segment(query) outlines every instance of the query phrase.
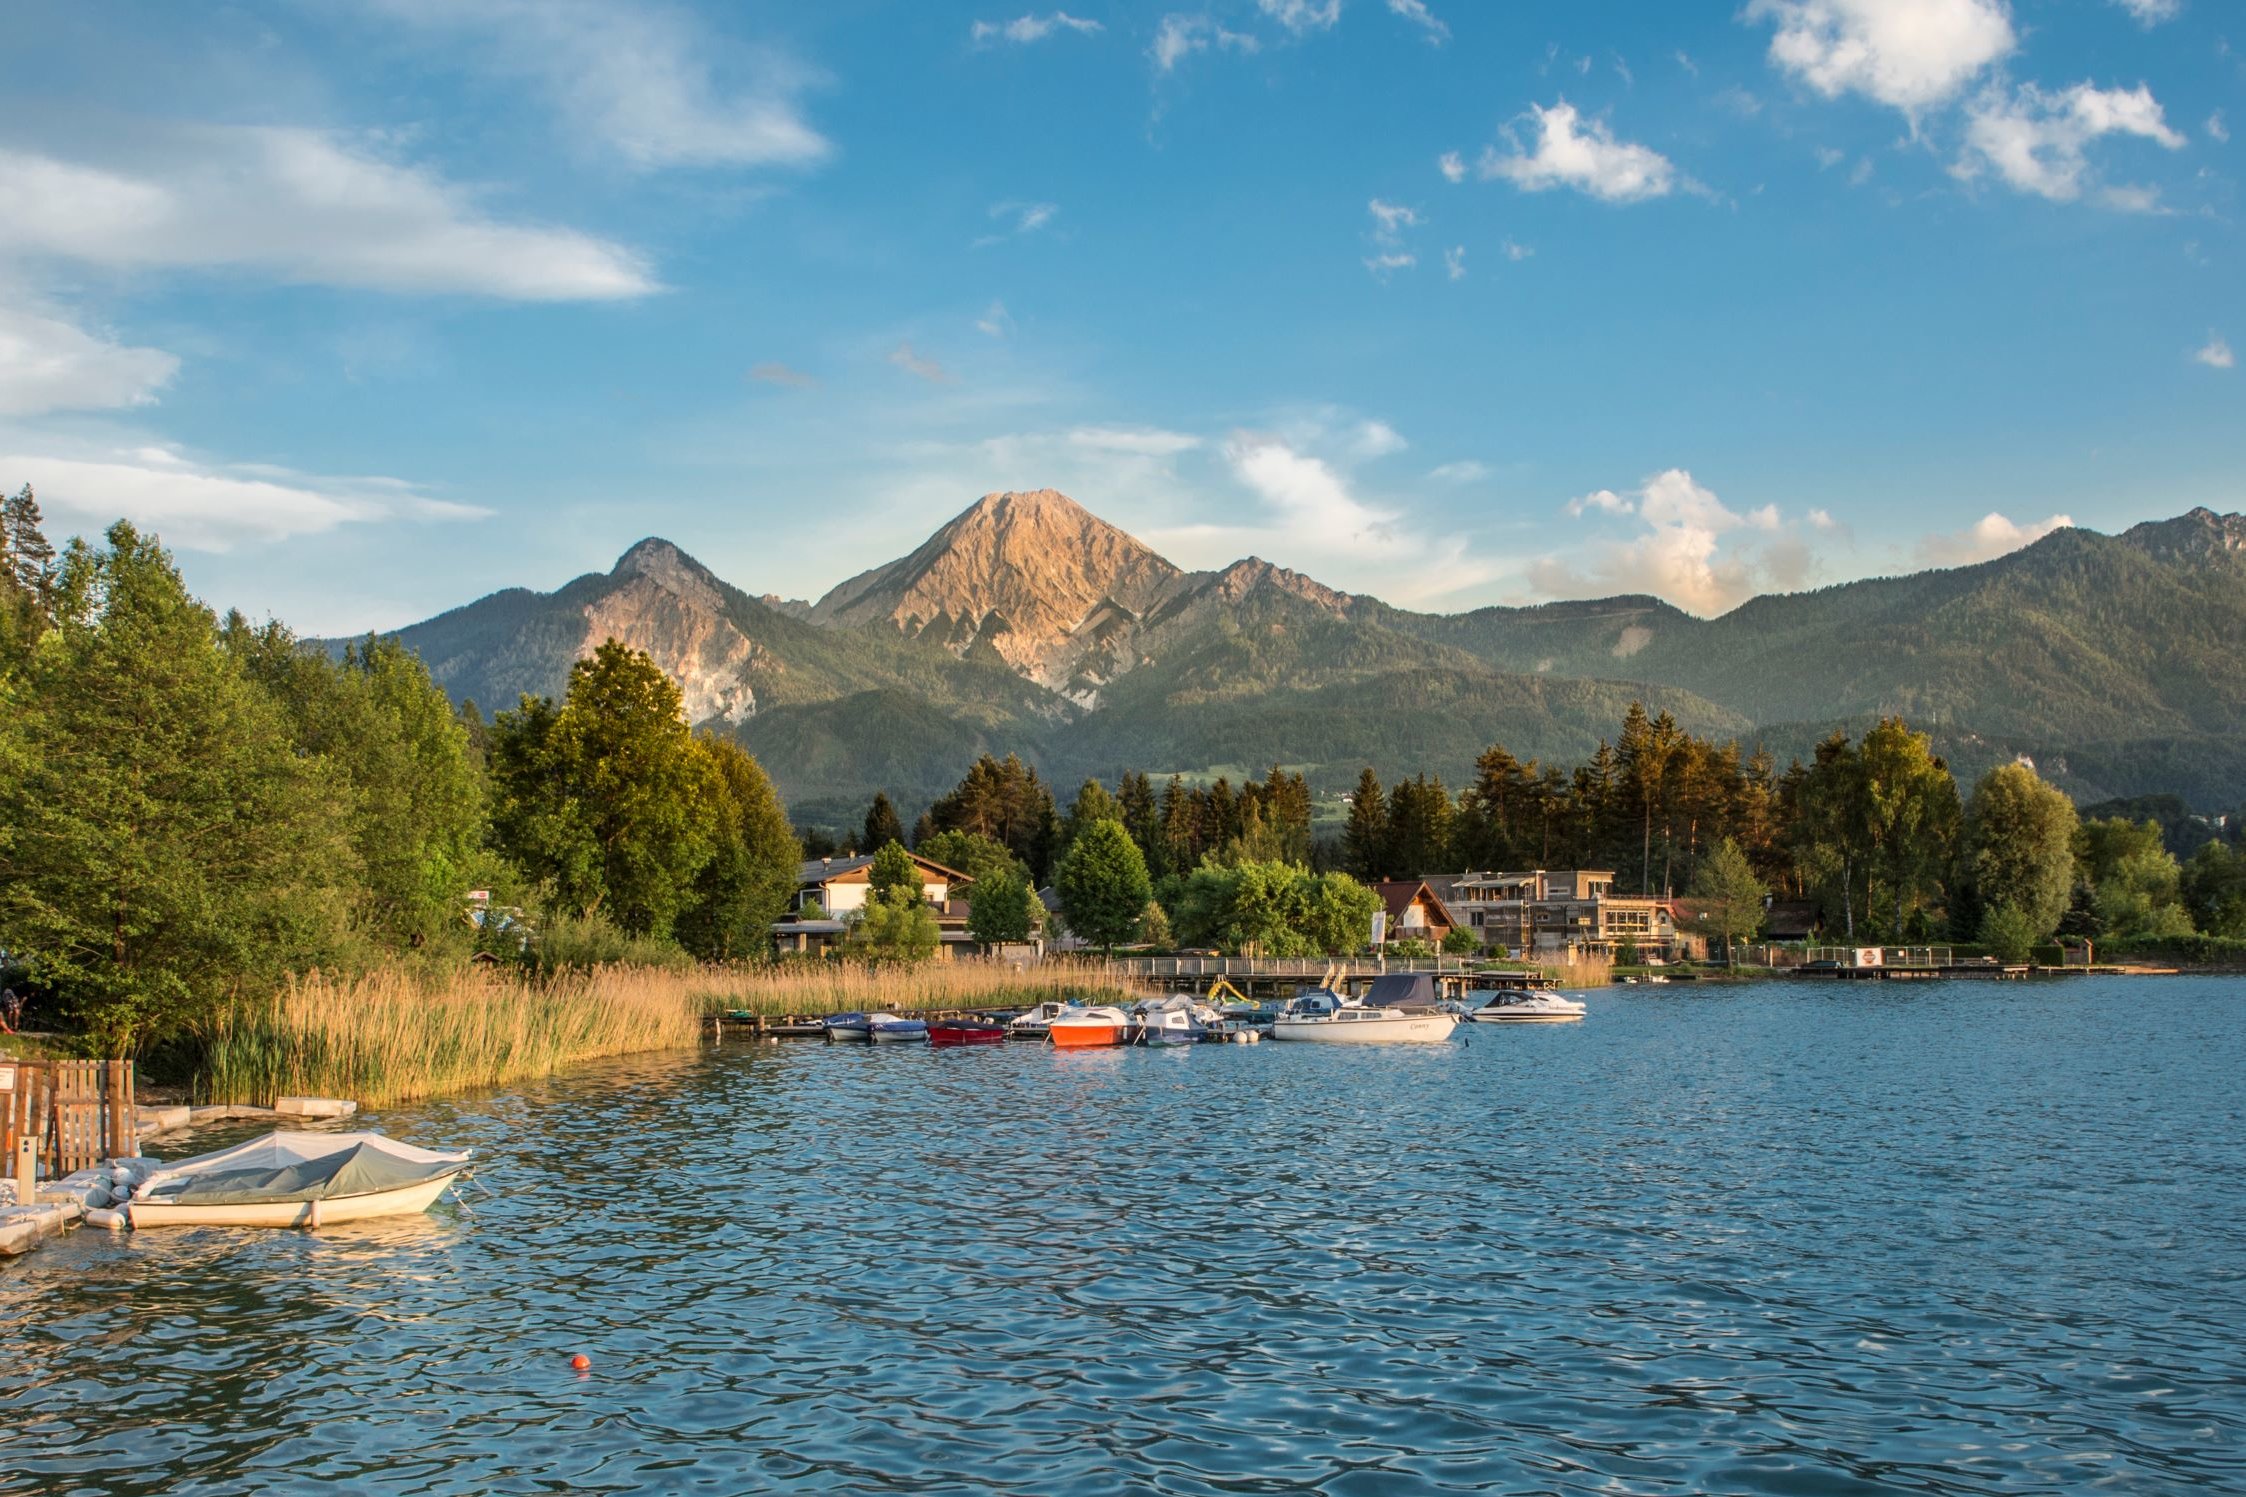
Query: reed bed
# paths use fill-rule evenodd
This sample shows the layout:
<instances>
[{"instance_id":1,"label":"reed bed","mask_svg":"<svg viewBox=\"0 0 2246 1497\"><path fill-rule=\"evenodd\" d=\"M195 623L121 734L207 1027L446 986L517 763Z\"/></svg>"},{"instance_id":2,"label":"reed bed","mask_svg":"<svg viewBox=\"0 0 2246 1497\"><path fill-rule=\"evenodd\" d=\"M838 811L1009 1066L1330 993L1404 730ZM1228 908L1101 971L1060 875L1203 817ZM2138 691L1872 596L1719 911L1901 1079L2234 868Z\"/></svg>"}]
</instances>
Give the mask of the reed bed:
<instances>
[{"instance_id":1,"label":"reed bed","mask_svg":"<svg viewBox=\"0 0 2246 1497\"><path fill-rule=\"evenodd\" d=\"M1604 957L1590 956L1579 956L1572 961L1562 964L1541 964L1541 970L1554 979L1557 986L1563 989L1589 989L1606 987L1611 984L1614 963Z\"/></svg>"},{"instance_id":2,"label":"reed bed","mask_svg":"<svg viewBox=\"0 0 2246 1497\"><path fill-rule=\"evenodd\" d=\"M856 1011L966 1010L1032 1006L1048 1000L1127 1004L1142 994L1123 969L1100 961L1047 960L1033 965L965 958L906 966L848 961L813 961L703 969L690 979L704 1000L704 1012L745 1012L768 1016L810 1016Z\"/></svg>"},{"instance_id":3,"label":"reed bed","mask_svg":"<svg viewBox=\"0 0 2246 1497\"><path fill-rule=\"evenodd\" d=\"M697 973L643 967L607 967L535 982L475 969L439 975L387 970L349 979L313 974L293 980L275 994L226 1008L201 1034L201 1061L193 1089L206 1101L267 1106L283 1095L333 1096L376 1105L548 1076L583 1060L696 1044L704 1007Z\"/></svg>"}]
</instances>

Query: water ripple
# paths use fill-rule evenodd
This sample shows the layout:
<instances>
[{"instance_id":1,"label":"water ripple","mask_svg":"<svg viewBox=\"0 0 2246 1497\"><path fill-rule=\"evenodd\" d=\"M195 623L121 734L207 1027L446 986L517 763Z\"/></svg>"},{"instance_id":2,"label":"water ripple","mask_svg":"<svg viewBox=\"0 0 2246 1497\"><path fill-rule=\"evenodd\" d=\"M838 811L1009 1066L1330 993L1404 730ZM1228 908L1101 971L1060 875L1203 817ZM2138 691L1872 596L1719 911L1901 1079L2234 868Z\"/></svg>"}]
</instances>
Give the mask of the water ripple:
<instances>
[{"instance_id":1,"label":"water ripple","mask_svg":"<svg viewBox=\"0 0 2246 1497\"><path fill-rule=\"evenodd\" d=\"M1482 1035L1442 1048L1346 1051L1276 1045L1149 1053L758 1046L615 1063L522 1091L395 1110L376 1121L402 1138L477 1145L493 1195L419 1219L310 1233L84 1233L0 1269L0 1488L65 1494L345 1489L390 1492L1705 1492L1807 1493L2246 1489L2246 1204L2238 982L2070 983L1892 993L1810 986L1600 997L1585 1025Z\"/></svg>"}]
</instances>

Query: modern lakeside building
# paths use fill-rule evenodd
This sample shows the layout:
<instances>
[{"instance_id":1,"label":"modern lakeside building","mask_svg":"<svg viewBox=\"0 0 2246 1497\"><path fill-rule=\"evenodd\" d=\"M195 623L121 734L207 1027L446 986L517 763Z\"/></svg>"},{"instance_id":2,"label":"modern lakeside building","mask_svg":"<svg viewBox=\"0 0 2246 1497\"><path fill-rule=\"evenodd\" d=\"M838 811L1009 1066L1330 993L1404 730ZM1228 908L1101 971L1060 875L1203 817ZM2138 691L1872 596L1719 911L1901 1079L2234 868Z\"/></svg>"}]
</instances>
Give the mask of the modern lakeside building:
<instances>
[{"instance_id":1,"label":"modern lakeside building","mask_svg":"<svg viewBox=\"0 0 2246 1497\"><path fill-rule=\"evenodd\" d=\"M1615 895L1613 870L1539 871L1469 873L1448 880L1442 896L1457 923L1476 934L1484 946L1503 946L1522 956L1565 958L1579 955L1612 958L1623 944L1634 945L1640 953L1667 957L1677 954L1679 941L1671 902L1656 897Z\"/></svg>"}]
</instances>

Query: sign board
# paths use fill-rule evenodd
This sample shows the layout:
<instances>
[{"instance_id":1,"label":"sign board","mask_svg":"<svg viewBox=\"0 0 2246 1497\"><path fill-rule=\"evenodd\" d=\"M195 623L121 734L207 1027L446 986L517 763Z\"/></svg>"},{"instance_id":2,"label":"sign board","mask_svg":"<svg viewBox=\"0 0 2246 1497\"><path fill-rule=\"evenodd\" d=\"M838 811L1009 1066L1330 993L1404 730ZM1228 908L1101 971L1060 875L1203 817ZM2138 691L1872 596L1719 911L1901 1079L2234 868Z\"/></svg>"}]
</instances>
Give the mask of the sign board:
<instances>
[{"instance_id":1,"label":"sign board","mask_svg":"<svg viewBox=\"0 0 2246 1497\"><path fill-rule=\"evenodd\" d=\"M16 1067L12 1065L0 1064L0 1091L13 1091L16 1087Z\"/></svg>"},{"instance_id":2,"label":"sign board","mask_svg":"<svg viewBox=\"0 0 2246 1497\"><path fill-rule=\"evenodd\" d=\"M488 902L491 897L491 891L487 889L470 890L467 897L472 901Z\"/></svg>"},{"instance_id":3,"label":"sign board","mask_svg":"<svg viewBox=\"0 0 2246 1497\"><path fill-rule=\"evenodd\" d=\"M1375 912L1372 918L1371 945L1378 946L1384 944L1386 939L1388 914L1385 910Z\"/></svg>"}]
</instances>

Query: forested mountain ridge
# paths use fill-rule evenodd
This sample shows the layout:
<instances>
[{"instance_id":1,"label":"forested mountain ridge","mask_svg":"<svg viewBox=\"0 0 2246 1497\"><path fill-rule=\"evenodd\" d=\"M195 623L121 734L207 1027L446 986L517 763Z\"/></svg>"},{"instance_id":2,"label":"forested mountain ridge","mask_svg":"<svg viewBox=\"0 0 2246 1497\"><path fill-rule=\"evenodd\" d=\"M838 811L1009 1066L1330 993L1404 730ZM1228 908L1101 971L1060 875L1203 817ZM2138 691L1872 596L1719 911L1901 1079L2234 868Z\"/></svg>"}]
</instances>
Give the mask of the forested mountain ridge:
<instances>
[{"instance_id":1,"label":"forested mountain ridge","mask_svg":"<svg viewBox=\"0 0 2246 1497\"><path fill-rule=\"evenodd\" d=\"M791 802L857 801L882 788L910 803L936 793L976 753L1016 751L1058 783L1129 768L1189 772L1276 762L1306 766L1313 786L1338 790L1363 766L1462 777L1480 748L1497 740L1527 758L1582 759L1633 697L1698 733L1766 742L1783 757L1804 753L1823 734L1897 712L1926 729L1968 776L2023 753L2085 798L2173 790L2206 807L2235 804L2246 781L2246 675L2236 664L2246 633L2246 519L2199 510L2112 536L2068 528L1996 561L1756 599L1717 619L1699 619L1652 597L1616 597L1442 616L1405 612L1252 558L1217 572L1184 572L1059 494L986 495L909 556L851 579L811 606L749 596L660 539L548 595L511 589L398 632L450 691L497 711L524 693L558 695L569 665L611 635L648 652L680 681L693 717L731 727L767 763Z\"/></svg>"}]
</instances>

